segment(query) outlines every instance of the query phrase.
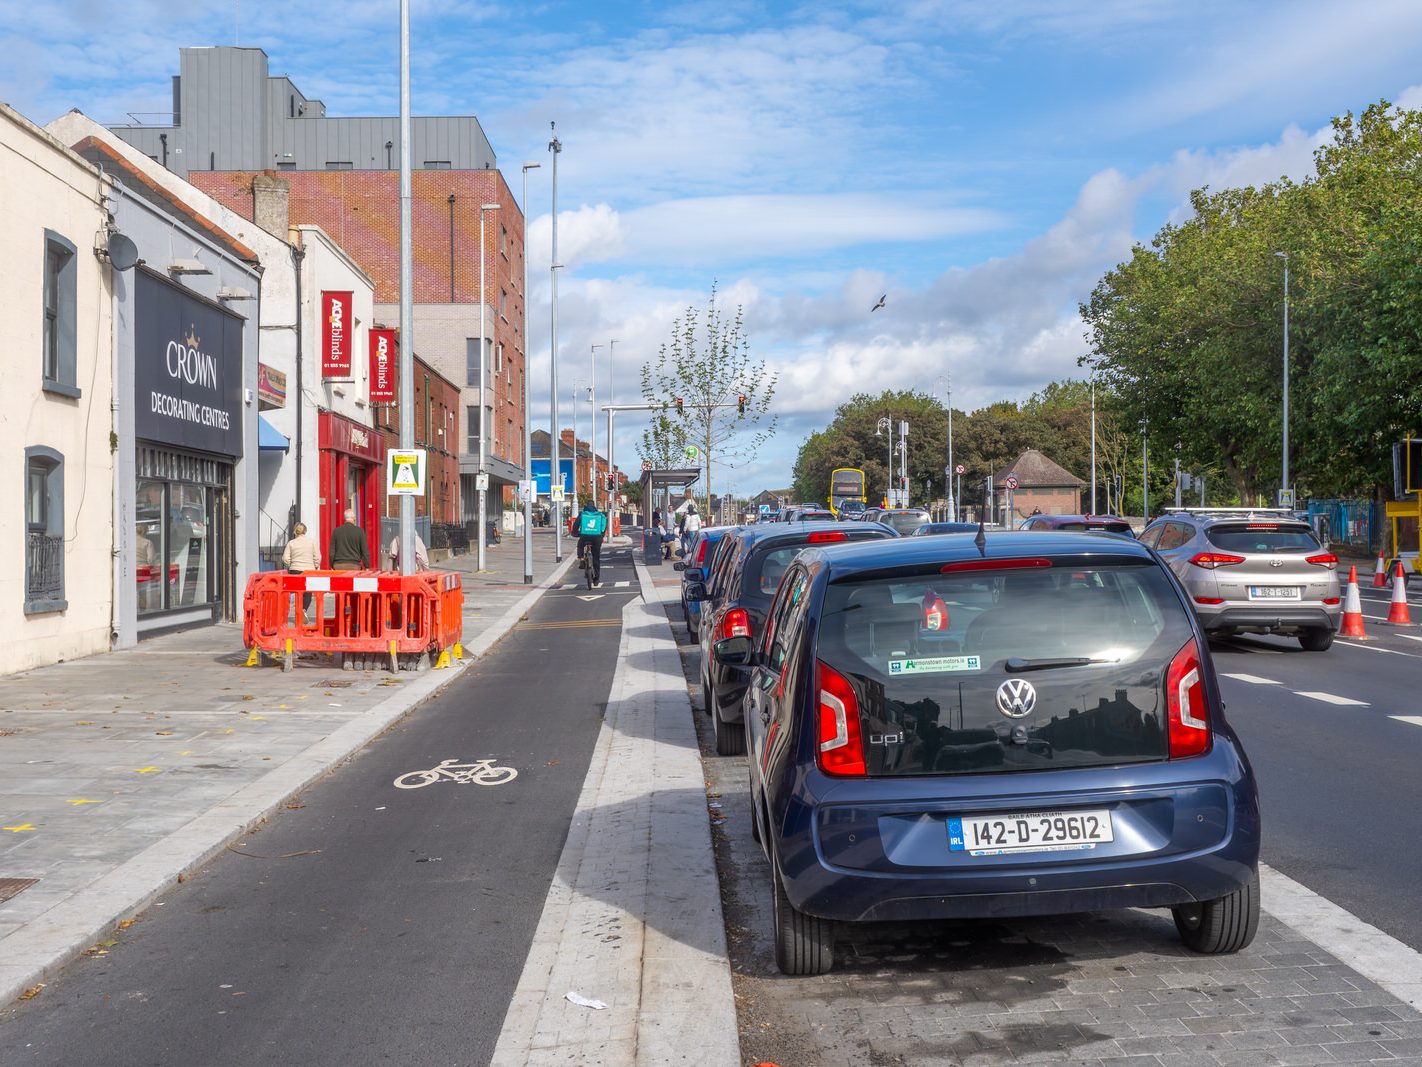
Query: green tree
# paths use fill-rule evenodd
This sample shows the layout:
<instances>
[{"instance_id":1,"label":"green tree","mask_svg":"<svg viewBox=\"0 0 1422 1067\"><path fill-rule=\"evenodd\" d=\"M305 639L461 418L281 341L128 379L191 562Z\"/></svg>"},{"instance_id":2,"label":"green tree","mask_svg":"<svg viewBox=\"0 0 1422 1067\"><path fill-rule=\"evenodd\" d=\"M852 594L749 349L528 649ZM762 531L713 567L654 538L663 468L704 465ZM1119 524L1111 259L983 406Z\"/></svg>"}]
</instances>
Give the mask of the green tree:
<instances>
[{"instance_id":1,"label":"green tree","mask_svg":"<svg viewBox=\"0 0 1422 1067\"><path fill-rule=\"evenodd\" d=\"M641 385L644 401L660 406L642 438L639 455L655 467L687 466L686 446L696 445L706 474L703 493L709 514L714 464L734 468L757 453L774 433L778 417L770 413L778 376L767 372L765 361L753 361L743 327L743 313L740 305L729 318L717 304L717 288L713 285L705 313L692 306L672 324L670 341L660 347L657 359L642 366ZM680 397L682 412L677 412L675 402Z\"/></svg>"}]
</instances>

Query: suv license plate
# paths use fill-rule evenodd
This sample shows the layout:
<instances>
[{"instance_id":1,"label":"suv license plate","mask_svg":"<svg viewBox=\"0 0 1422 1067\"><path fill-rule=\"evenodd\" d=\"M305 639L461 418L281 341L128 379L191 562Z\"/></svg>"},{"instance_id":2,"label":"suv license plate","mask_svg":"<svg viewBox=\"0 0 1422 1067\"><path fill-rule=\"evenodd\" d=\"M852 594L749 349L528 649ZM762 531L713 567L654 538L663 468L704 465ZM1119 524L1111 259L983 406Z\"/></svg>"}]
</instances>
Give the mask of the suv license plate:
<instances>
[{"instance_id":1,"label":"suv license plate","mask_svg":"<svg viewBox=\"0 0 1422 1067\"><path fill-rule=\"evenodd\" d=\"M1087 850L1114 840L1110 811L1098 810L1063 812L1038 812L979 817L950 818L947 822L950 851L967 853L974 856L1000 855L1011 852Z\"/></svg>"},{"instance_id":2,"label":"suv license plate","mask_svg":"<svg viewBox=\"0 0 1422 1067\"><path fill-rule=\"evenodd\" d=\"M1249 586L1249 595L1251 599L1289 599L1294 600L1301 599L1301 590L1297 587Z\"/></svg>"}]
</instances>

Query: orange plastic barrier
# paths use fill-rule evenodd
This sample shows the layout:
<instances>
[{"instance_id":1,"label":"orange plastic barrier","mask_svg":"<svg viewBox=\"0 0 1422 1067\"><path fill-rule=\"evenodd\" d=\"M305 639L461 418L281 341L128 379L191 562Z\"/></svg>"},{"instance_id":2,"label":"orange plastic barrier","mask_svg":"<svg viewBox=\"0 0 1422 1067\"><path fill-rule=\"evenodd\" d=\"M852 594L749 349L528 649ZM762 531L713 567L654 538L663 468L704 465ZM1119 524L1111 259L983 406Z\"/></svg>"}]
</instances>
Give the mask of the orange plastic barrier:
<instances>
[{"instance_id":1,"label":"orange plastic barrier","mask_svg":"<svg viewBox=\"0 0 1422 1067\"><path fill-rule=\"evenodd\" d=\"M291 670L296 652L338 653L365 659L388 656L391 670L398 670L400 659L438 653L441 666L461 655L463 591L458 573L427 571L407 576L390 572L362 571L310 571L299 574L263 572L250 575L244 597L243 638L249 653L248 665L257 665L262 654L281 657L285 670Z\"/></svg>"}]
</instances>

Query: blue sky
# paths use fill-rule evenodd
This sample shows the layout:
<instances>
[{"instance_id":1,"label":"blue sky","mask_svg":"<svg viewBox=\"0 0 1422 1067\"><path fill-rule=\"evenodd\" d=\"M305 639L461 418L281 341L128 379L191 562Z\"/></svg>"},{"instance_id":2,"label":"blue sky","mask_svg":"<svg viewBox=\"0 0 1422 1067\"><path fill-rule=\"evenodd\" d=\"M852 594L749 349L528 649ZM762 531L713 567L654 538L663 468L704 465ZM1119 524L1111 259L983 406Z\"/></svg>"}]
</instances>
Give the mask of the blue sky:
<instances>
[{"instance_id":1,"label":"blue sky","mask_svg":"<svg viewBox=\"0 0 1422 1067\"><path fill-rule=\"evenodd\" d=\"M1241 2L1135 0L857 3L475 3L462 0L415 0L413 97L416 114L477 114L515 190L524 159L545 164L531 175L530 260L547 267L549 218L548 121L556 120L564 149L559 166L562 382L584 376L589 345L618 337L618 399L632 399L639 366L667 336L671 320L718 281L727 299L744 305L751 347L780 374L781 433L754 462L715 477L745 493L786 482L798 443L854 391L933 386L949 374L959 409L1023 396L1074 371L1084 347L1075 309L1101 274L1180 211L1190 189L1304 176L1333 116L1382 98L1422 107L1422 4L1412 0ZM166 109L179 46L235 43L265 48L272 65L335 114L395 113L398 87L397 0L124 0L0 1L0 97L41 123L75 106L103 123ZM547 272L538 270L530 322L534 383L547 381ZM618 459L631 460L637 429L630 418L618 441ZM547 395L535 399L536 425L546 421ZM600 401L608 394L605 360L598 373ZM890 295L885 310L868 314L881 291Z\"/></svg>"}]
</instances>

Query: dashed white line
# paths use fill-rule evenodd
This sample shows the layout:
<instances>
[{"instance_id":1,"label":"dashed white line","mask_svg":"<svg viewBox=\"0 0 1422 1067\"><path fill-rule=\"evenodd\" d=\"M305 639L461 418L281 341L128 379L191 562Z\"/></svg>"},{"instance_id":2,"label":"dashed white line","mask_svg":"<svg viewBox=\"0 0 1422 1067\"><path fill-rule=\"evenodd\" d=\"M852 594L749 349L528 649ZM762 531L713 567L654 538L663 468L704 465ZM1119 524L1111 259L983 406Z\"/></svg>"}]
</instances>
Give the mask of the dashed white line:
<instances>
[{"instance_id":1,"label":"dashed white line","mask_svg":"<svg viewBox=\"0 0 1422 1067\"><path fill-rule=\"evenodd\" d=\"M1422 726L1422 716L1414 716L1394 715L1388 717L1397 721L1408 723L1413 725Z\"/></svg>"},{"instance_id":2,"label":"dashed white line","mask_svg":"<svg viewBox=\"0 0 1422 1067\"><path fill-rule=\"evenodd\" d=\"M1370 707L1369 703L1339 695L1315 691L1294 691L1295 695L1339 706L1349 706Z\"/></svg>"},{"instance_id":3,"label":"dashed white line","mask_svg":"<svg viewBox=\"0 0 1422 1067\"><path fill-rule=\"evenodd\" d=\"M1262 685L1277 685L1282 684L1277 681L1244 673L1224 673L1220 676L1248 683Z\"/></svg>"},{"instance_id":4,"label":"dashed white line","mask_svg":"<svg viewBox=\"0 0 1422 1067\"><path fill-rule=\"evenodd\" d=\"M1397 655L1409 658L1422 658L1417 654L1371 645L1364 645L1353 642L1335 639L1334 645L1362 649L1380 653Z\"/></svg>"}]
</instances>

